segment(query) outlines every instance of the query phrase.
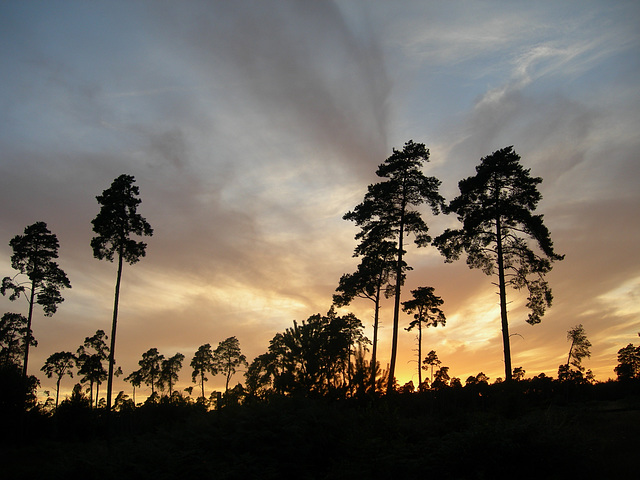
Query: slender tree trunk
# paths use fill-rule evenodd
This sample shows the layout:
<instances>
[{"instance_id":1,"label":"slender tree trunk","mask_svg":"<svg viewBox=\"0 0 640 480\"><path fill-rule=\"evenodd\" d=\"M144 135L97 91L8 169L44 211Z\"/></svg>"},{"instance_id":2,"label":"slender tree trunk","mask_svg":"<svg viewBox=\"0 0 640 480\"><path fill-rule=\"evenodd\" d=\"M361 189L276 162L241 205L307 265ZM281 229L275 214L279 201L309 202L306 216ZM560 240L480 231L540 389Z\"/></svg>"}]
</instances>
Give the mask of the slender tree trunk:
<instances>
[{"instance_id":1,"label":"slender tree trunk","mask_svg":"<svg viewBox=\"0 0 640 480\"><path fill-rule=\"evenodd\" d=\"M59 376L57 381L56 398L56 410L57 410L59 399L59 392L61 380L61 376Z\"/></svg>"},{"instance_id":2,"label":"slender tree trunk","mask_svg":"<svg viewBox=\"0 0 640 480\"><path fill-rule=\"evenodd\" d=\"M118 266L117 279L115 289L115 294L113 316L111 336L111 342L109 356L109 369L108 373L107 396L106 409L109 413L111 409L111 400L113 384L113 376L115 360L115 355L116 333L119 296L121 279L123 264L123 253L121 247L118 257Z\"/></svg>"},{"instance_id":3,"label":"slender tree trunk","mask_svg":"<svg viewBox=\"0 0 640 480\"><path fill-rule=\"evenodd\" d=\"M512 381L511 355L510 350L510 340L507 313L506 288L502 242L501 225L499 216L496 220L496 232L497 254L499 285L499 291L501 314L502 331L504 355L505 367L505 377L507 382Z\"/></svg>"},{"instance_id":4,"label":"slender tree trunk","mask_svg":"<svg viewBox=\"0 0 640 480\"><path fill-rule=\"evenodd\" d=\"M33 279L31 286L31 291L30 295L28 317L27 326L27 330L25 338L25 349L23 369L23 378L27 377L28 360L30 344L32 340L32 334L31 329L33 312L33 308L35 300L35 293L36 283Z\"/></svg>"},{"instance_id":5,"label":"slender tree trunk","mask_svg":"<svg viewBox=\"0 0 640 480\"><path fill-rule=\"evenodd\" d=\"M99 391L100 381L96 382L96 392L95 403L95 407L97 410L99 403Z\"/></svg>"},{"instance_id":6,"label":"slender tree trunk","mask_svg":"<svg viewBox=\"0 0 640 480\"><path fill-rule=\"evenodd\" d=\"M403 245L404 229L404 204L402 207L400 222L400 227L398 243L398 253L396 271L395 300L394 309L392 345L389 374L387 389L387 394L393 393L394 389L395 369L397 353L397 348L399 321L400 301L402 278Z\"/></svg>"},{"instance_id":7,"label":"slender tree trunk","mask_svg":"<svg viewBox=\"0 0 640 480\"><path fill-rule=\"evenodd\" d=\"M576 340L572 340L572 342L570 348L566 365L567 365L567 369L569 366L571 357L573 348L575 341Z\"/></svg>"},{"instance_id":8,"label":"slender tree trunk","mask_svg":"<svg viewBox=\"0 0 640 480\"><path fill-rule=\"evenodd\" d=\"M201 377L201 382L202 396L203 402L205 399L204 380L204 374L202 374Z\"/></svg>"},{"instance_id":9,"label":"slender tree trunk","mask_svg":"<svg viewBox=\"0 0 640 480\"><path fill-rule=\"evenodd\" d=\"M420 385L422 384L421 365L421 359L422 355L421 354L422 332L422 325L421 327L422 322L420 320L418 323L418 389L420 389Z\"/></svg>"},{"instance_id":10,"label":"slender tree trunk","mask_svg":"<svg viewBox=\"0 0 640 480\"><path fill-rule=\"evenodd\" d=\"M371 393L375 394L376 381L377 365L377 342L379 322L380 298L380 286L378 286L376 294L374 316L374 323L373 344L372 348L371 371L371 377L370 381L371 387Z\"/></svg>"}]
</instances>

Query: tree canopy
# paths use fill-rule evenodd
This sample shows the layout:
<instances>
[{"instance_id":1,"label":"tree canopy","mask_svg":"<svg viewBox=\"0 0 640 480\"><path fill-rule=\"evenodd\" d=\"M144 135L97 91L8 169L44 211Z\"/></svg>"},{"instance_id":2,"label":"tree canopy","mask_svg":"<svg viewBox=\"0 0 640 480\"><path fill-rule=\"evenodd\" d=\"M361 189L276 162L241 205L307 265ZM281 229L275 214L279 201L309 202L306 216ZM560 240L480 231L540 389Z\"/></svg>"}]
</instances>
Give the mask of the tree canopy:
<instances>
[{"instance_id":1,"label":"tree canopy","mask_svg":"<svg viewBox=\"0 0 640 480\"><path fill-rule=\"evenodd\" d=\"M460 195L453 199L446 209L447 213L455 213L462 224L461 228L447 230L435 239L434 243L448 262L457 260L465 251L469 267L482 270L485 274L498 277L497 284L499 290L506 379L510 380L512 375L506 292L507 285L517 290L526 288L528 292L527 306L529 310L527 322L533 325L539 323L546 310L552 303L552 292L544 277L552 269L552 262L565 258L555 253L548 229L544 224L542 215L533 213L542 197L537 187L543 179L530 176L530 169L525 169L520 162L520 157L511 146L496 151L481 159L481 163L476 167L476 174L459 182Z\"/></svg>"}]
</instances>

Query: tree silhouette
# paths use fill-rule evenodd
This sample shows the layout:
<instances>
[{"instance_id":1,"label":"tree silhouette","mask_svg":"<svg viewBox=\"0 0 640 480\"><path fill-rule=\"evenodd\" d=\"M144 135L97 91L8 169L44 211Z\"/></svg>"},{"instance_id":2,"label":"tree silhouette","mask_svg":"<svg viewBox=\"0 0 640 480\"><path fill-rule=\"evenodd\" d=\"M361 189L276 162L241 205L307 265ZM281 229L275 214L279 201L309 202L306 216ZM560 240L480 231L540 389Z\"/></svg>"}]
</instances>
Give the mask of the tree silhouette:
<instances>
[{"instance_id":1,"label":"tree silhouette","mask_svg":"<svg viewBox=\"0 0 640 480\"><path fill-rule=\"evenodd\" d=\"M577 368L578 370L582 370L581 362L584 357L590 357L591 353L590 354L591 343L587 338L586 333L582 324L580 324L567 331L567 341L571 341L571 344L567 360L567 366L570 364Z\"/></svg>"},{"instance_id":2,"label":"tree silhouette","mask_svg":"<svg viewBox=\"0 0 640 480\"><path fill-rule=\"evenodd\" d=\"M512 375L510 345L508 325L506 287L510 286L518 290L526 287L529 294L527 306L530 311L527 322L533 325L539 322L552 301L552 292L543 276L552 269L551 262L565 258L555 253L548 229L543 223L543 217L532 213L542 197L537 188L542 179L538 177L530 177L530 169L524 169L520 163L520 156L513 151L513 147L507 147L482 158L475 175L459 182L460 195L450 202L447 211L456 213L463 226L459 229L448 229L433 241L448 262L458 259L464 250L467 254L467 263L470 268L478 268L488 275L497 275L500 301L502 331L506 379L510 382ZM542 254L536 254L531 248L529 240L538 246Z\"/></svg>"},{"instance_id":3,"label":"tree silhouette","mask_svg":"<svg viewBox=\"0 0 640 480\"><path fill-rule=\"evenodd\" d=\"M431 372L430 383L433 384L433 368L441 364L441 361L439 360L435 350L431 350L425 357L423 361L423 367L426 371L430 367Z\"/></svg>"},{"instance_id":4,"label":"tree silhouette","mask_svg":"<svg viewBox=\"0 0 640 480\"><path fill-rule=\"evenodd\" d=\"M185 357L182 353L176 353L174 356L162 361L160 375L158 381L158 386L163 389L168 385L169 397L171 397L173 392L173 387L178 379L178 372L182 367L182 363Z\"/></svg>"},{"instance_id":5,"label":"tree silhouette","mask_svg":"<svg viewBox=\"0 0 640 480\"><path fill-rule=\"evenodd\" d=\"M97 235L91 240L94 257L100 260L105 259L111 262L117 257L118 263L117 276L115 289L107 390L107 412L111 407L111 401L115 360L115 346L119 296L123 264L124 260L131 265L138 262L140 258L145 256L146 244L131 238L132 235L141 236L149 236L153 235L153 230L147 221L137 212L137 208L141 201L138 197L140 189L134 184L135 180L133 176L123 174L116 178L108 189L95 198L101 206L99 214L92 220L93 230Z\"/></svg>"},{"instance_id":6,"label":"tree silhouette","mask_svg":"<svg viewBox=\"0 0 640 480\"><path fill-rule=\"evenodd\" d=\"M627 380L640 378L640 346L634 346L633 344L629 344L618 351L618 365L613 369L617 375L619 380Z\"/></svg>"},{"instance_id":7,"label":"tree silhouette","mask_svg":"<svg viewBox=\"0 0 640 480\"><path fill-rule=\"evenodd\" d=\"M422 378L420 362L422 358L422 328L423 324L427 327L440 325L444 326L446 323L444 312L439 308L444 302L441 297L434 295L434 287L420 287L411 291L414 299L402 302L403 311L414 314L414 319L406 330L409 331L417 326L418 330L418 382L419 388L422 384Z\"/></svg>"},{"instance_id":8,"label":"tree silhouette","mask_svg":"<svg viewBox=\"0 0 640 480\"><path fill-rule=\"evenodd\" d=\"M135 394L136 388L138 388L142 385L143 379L142 373L140 369L134 371L123 379L128 382L132 385L133 389L133 403L135 407Z\"/></svg>"},{"instance_id":9,"label":"tree silhouette","mask_svg":"<svg viewBox=\"0 0 640 480\"><path fill-rule=\"evenodd\" d=\"M434 379L431 386L434 389L439 389L444 388L448 386L451 379L448 372L450 367L442 366L435 372Z\"/></svg>"},{"instance_id":10,"label":"tree silhouette","mask_svg":"<svg viewBox=\"0 0 640 480\"><path fill-rule=\"evenodd\" d=\"M103 330L97 330L93 336L85 338L84 343L77 350L77 357L78 374L83 376L81 379L81 383L90 382L90 398L93 403L93 387L96 386L95 405L98 406L99 398L99 387L107 378L107 373L102 362L108 359L109 355L109 349L106 342L108 338Z\"/></svg>"},{"instance_id":11,"label":"tree silhouette","mask_svg":"<svg viewBox=\"0 0 640 480\"><path fill-rule=\"evenodd\" d=\"M20 314L7 312L0 318L0 364L21 366L24 357L25 345L25 339L29 339L31 346L37 346L37 342L32 334L27 334L27 318Z\"/></svg>"},{"instance_id":12,"label":"tree silhouette","mask_svg":"<svg viewBox=\"0 0 640 480\"><path fill-rule=\"evenodd\" d=\"M44 365L41 369L50 379L55 374L57 378L56 381L56 398L55 405L57 410L59 400L59 393L61 380L63 376L67 374L73 379L73 373L71 370L75 365L76 358L73 353L64 351L54 353L48 357Z\"/></svg>"},{"instance_id":13,"label":"tree silhouette","mask_svg":"<svg viewBox=\"0 0 640 480\"><path fill-rule=\"evenodd\" d=\"M151 387L153 396L155 393L155 387L158 383L161 373L164 356L160 354L156 348L150 348L148 351L142 354L142 359L139 361L141 378L143 382Z\"/></svg>"},{"instance_id":14,"label":"tree silhouette","mask_svg":"<svg viewBox=\"0 0 640 480\"><path fill-rule=\"evenodd\" d=\"M369 384L371 391L375 391L380 304L383 291L388 296L391 292L392 287L389 283L395 272L395 243L383 240L377 242L368 242L362 245L362 250L357 250L355 255L362 255L362 260L353 274L344 274L340 279L339 285L336 289L337 293L333 295L333 301L336 306L341 307L349 305L356 297L368 299L374 303L374 317L371 366L369 378Z\"/></svg>"},{"instance_id":15,"label":"tree silhouette","mask_svg":"<svg viewBox=\"0 0 640 480\"><path fill-rule=\"evenodd\" d=\"M49 231L45 222L38 222L26 227L23 235L18 235L11 239L9 244L13 250L11 258L11 266L20 273L12 277L3 277L0 293L4 296L8 290L12 292L8 298L12 301L20 297L24 292L29 305L24 345L23 377L27 376L29 348L33 344L31 327L32 323L34 304L42 305L45 316L52 316L57 310L57 305L65 300L61 295L61 288L71 288L71 284L65 273L53 260L58 258L59 243L56 235ZM25 275L28 279L24 281L18 280L19 275Z\"/></svg>"},{"instance_id":16,"label":"tree silhouette","mask_svg":"<svg viewBox=\"0 0 640 480\"><path fill-rule=\"evenodd\" d=\"M211 345L207 343L199 347L191 361L190 366L193 368L192 377L194 384L199 376L200 380L200 384L202 392L202 401L204 402L206 398L205 395L204 382L208 380L206 376L208 372L213 375L217 374L219 370L219 366L214 356Z\"/></svg>"},{"instance_id":17,"label":"tree silhouette","mask_svg":"<svg viewBox=\"0 0 640 480\"><path fill-rule=\"evenodd\" d=\"M226 378L225 389L225 393L227 393L229 388L229 382L232 376L236 373L236 369L243 365L248 366L246 358L241 352L239 342L237 338L234 336L221 341L213 354L215 363L219 366L218 369L219 373L223 373Z\"/></svg>"},{"instance_id":18,"label":"tree silhouette","mask_svg":"<svg viewBox=\"0 0 640 480\"><path fill-rule=\"evenodd\" d=\"M413 208L427 202L431 206L433 213L438 213L443 203L443 199L438 192L440 181L434 177L426 177L420 170L424 162L428 161L429 153L424 144L416 143L410 140L404 146L402 151L395 150L375 172L378 176L387 180L369 186L363 202L344 215L344 219L354 221L362 230L356 234L356 239L362 241L356 250L356 254L370 250L371 246L383 240L392 241L395 246L395 297L391 356L389 377L387 392L393 391L398 335L401 288L404 281L404 269L407 268L403 258L405 252L404 247L405 236L412 233L415 237L415 243L419 246L426 246L431 240L427 234L428 228L418 211Z\"/></svg>"}]
</instances>

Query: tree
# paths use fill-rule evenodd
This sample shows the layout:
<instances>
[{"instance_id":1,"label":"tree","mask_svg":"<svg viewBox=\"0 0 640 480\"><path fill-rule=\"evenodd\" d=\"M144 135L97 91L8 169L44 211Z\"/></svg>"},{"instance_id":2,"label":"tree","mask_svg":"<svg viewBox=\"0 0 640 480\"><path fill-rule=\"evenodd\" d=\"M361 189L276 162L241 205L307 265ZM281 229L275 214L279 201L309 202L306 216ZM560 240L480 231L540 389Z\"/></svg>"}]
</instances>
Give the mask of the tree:
<instances>
[{"instance_id":1,"label":"tree","mask_svg":"<svg viewBox=\"0 0 640 480\"><path fill-rule=\"evenodd\" d=\"M582 324L580 324L567 331L567 341L571 341L571 344L567 360L567 366L570 364L577 368L578 370L582 370L581 363L584 357L590 357L590 351L591 343L587 338L586 333Z\"/></svg>"},{"instance_id":2,"label":"tree","mask_svg":"<svg viewBox=\"0 0 640 480\"><path fill-rule=\"evenodd\" d=\"M128 382L132 385L133 389L133 403L135 407L135 394L136 388L139 388L142 384L143 380L143 376L141 370L139 369L134 371L126 377L125 376L124 381Z\"/></svg>"},{"instance_id":3,"label":"tree","mask_svg":"<svg viewBox=\"0 0 640 480\"><path fill-rule=\"evenodd\" d=\"M431 374L430 383L433 383L433 368L441 364L441 362L438 357L435 351L431 350L423 360L423 369L428 370L429 366L431 369Z\"/></svg>"},{"instance_id":4,"label":"tree","mask_svg":"<svg viewBox=\"0 0 640 480\"><path fill-rule=\"evenodd\" d=\"M71 284L65 273L54 260L58 257L59 242L55 234L49 231L45 222L38 222L26 227L23 235L18 235L11 239L9 244L13 250L11 261L12 268L19 271L14 277L3 277L0 293L4 296L8 290L12 291L9 298L12 302L25 293L29 306L25 333L24 348L23 376L27 376L29 348L33 344L31 327L32 323L34 304L42 305L45 316L49 317L56 313L58 304L65 300L61 295L61 288L71 288ZM17 279L21 275L25 275L28 280L21 281Z\"/></svg>"},{"instance_id":5,"label":"tree","mask_svg":"<svg viewBox=\"0 0 640 480\"><path fill-rule=\"evenodd\" d=\"M193 368L192 377L193 382L195 383L197 378L200 377L200 383L202 391L202 401L206 400L204 386L204 382L208 380L206 376L207 372L215 376L219 370L219 365L214 357L211 345L207 343L199 347L191 361L190 366Z\"/></svg>"},{"instance_id":6,"label":"tree","mask_svg":"<svg viewBox=\"0 0 640 480\"><path fill-rule=\"evenodd\" d=\"M142 354L142 359L138 362L140 366L140 372L142 381L147 385L151 386L152 394L155 394L155 387L158 383L161 373L162 363L164 359L164 356L160 354L156 348L152 348Z\"/></svg>"},{"instance_id":7,"label":"tree","mask_svg":"<svg viewBox=\"0 0 640 480\"><path fill-rule=\"evenodd\" d=\"M141 236L149 236L153 235L153 230L147 221L137 212L137 208L141 201L138 197L140 189L134 184L135 180L133 176L123 174L116 178L108 189L95 198L101 206L99 214L92 220L93 231L97 234L91 241L94 257L100 260L105 259L111 262L117 257L118 263L114 300L107 392L107 411L111 410L111 401L115 360L115 350L119 295L121 282L122 270L124 261L132 265L138 262L146 253L146 244L131 237L132 235Z\"/></svg>"},{"instance_id":8,"label":"tree","mask_svg":"<svg viewBox=\"0 0 640 480\"><path fill-rule=\"evenodd\" d=\"M95 406L98 407L99 397L99 387L107 378L107 373L102 362L108 359L109 355L109 349L106 342L108 338L104 331L100 329L91 337L86 337L83 344L77 350L77 357L78 374L83 376L80 383L90 382L90 397L93 403L93 388L96 384Z\"/></svg>"},{"instance_id":9,"label":"tree","mask_svg":"<svg viewBox=\"0 0 640 480\"><path fill-rule=\"evenodd\" d=\"M73 379L73 373L71 370L75 365L76 357L72 352L63 351L54 353L48 357L44 365L41 369L50 379L55 374L57 378L56 381L56 398L55 405L57 410L59 400L59 390L62 377L67 374Z\"/></svg>"},{"instance_id":10,"label":"tree","mask_svg":"<svg viewBox=\"0 0 640 480\"><path fill-rule=\"evenodd\" d=\"M444 302L441 297L434 295L434 287L420 287L411 291L413 299L402 303L403 311L414 314L414 319L406 330L409 331L417 326L418 330L418 386L422 385L422 378L420 361L422 358L422 328L423 324L427 327L440 325L444 326L446 323L444 312L439 308Z\"/></svg>"},{"instance_id":11,"label":"tree","mask_svg":"<svg viewBox=\"0 0 640 480\"><path fill-rule=\"evenodd\" d=\"M630 343L625 347L618 351L618 365L613 369L618 376L618 380L627 380L640 378L640 346L637 347Z\"/></svg>"},{"instance_id":12,"label":"tree","mask_svg":"<svg viewBox=\"0 0 640 480\"><path fill-rule=\"evenodd\" d=\"M20 366L24 357L25 345L25 340L29 339L31 346L37 346L37 342L31 333L27 333L27 318L20 314L7 312L0 318L0 365L11 365Z\"/></svg>"},{"instance_id":13,"label":"tree","mask_svg":"<svg viewBox=\"0 0 640 480\"><path fill-rule=\"evenodd\" d=\"M239 341L234 335L220 342L214 353L215 362L219 365L219 372L224 374L226 378L225 393L227 392L230 379L236 372L237 368L243 365L248 366L246 358L241 352Z\"/></svg>"},{"instance_id":14,"label":"tree","mask_svg":"<svg viewBox=\"0 0 640 480\"><path fill-rule=\"evenodd\" d=\"M367 251L382 240L393 242L395 246L395 269L394 312L391 356L387 394L393 391L397 349L401 288L404 281L404 271L407 267L404 261L404 239L409 234L414 234L416 245L420 247L428 244L431 239L427 233L429 228L415 208L426 202L430 205L434 214L439 213L443 200L438 191L440 181L434 177L426 177L420 170L424 162L428 161L429 153L424 144L416 143L410 140L404 146L402 151L395 150L376 171L376 175L387 180L369 186L363 202L344 215L344 219L354 221L362 230L356 234L356 239L361 241L355 253Z\"/></svg>"},{"instance_id":15,"label":"tree","mask_svg":"<svg viewBox=\"0 0 640 480\"><path fill-rule=\"evenodd\" d=\"M168 359L162 361L160 375L158 380L158 384L163 390L165 386L168 386L169 394L170 398L173 392L173 387L178 379L178 372L182 367L182 363L185 357L182 353L177 353Z\"/></svg>"},{"instance_id":16,"label":"tree","mask_svg":"<svg viewBox=\"0 0 640 480\"><path fill-rule=\"evenodd\" d=\"M536 187L543 179L530 176L530 170L522 168L519 155L509 146L482 158L475 175L459 182L460 195L451 201L446 211L455 213L463 224L461 229L448 229L433 241L448 262L456 261L464 250L467 255L468 267L481 269L486 275L497 276L501 314L501 320L506 380L511 381L512 375L506 292L508 286L518 290L526 288L529 294L527 306L530 311L527 322L533 325L539 323L546 310L552 304L552 291L543 276L551 270L553 261L562 260L564 256L555 254L549 232L543 222L543 216L533 214L542 196ZM534 252L532 243L538 246L541 253Z\"/></svg>"},{"instance_id":17,"label":"tree","mask_svg":"<svg viewBox=\"0 0 640 480\"><path fill-rule=\"evenodd\" d=\"M364 251L359 251L355 254L364 255L354 274L344 274L340 279L339 286L335 289L338 293L333 295L333 304L339 307L349 305L355 297L370 299L374 304L374 317L371 368L369 383L371 391L375 393L376 383L377 361L377 341L379 325L379 316L381 297L384 288L385 296L391 293L388 287L392 287L389 283L395 271L395 244L386 240L364 244L368 249Z\"/></svg>"},{"instance_id":18,"label":"tree","mask_svg":"<svg viewBox=\"0 0 640 480\"><path fill-rule=\"evenodd\" d=\"M526 372L523 368L524 367L515 367L513 371L512 379L515 381L520 381L524 379L524 376Z\"/></svg>"},{"instance_id":19,"label":"tree","mask_svg":"<svg viewBox=\"0 0 640 480\"><path fill-rule=\"evenodd\" d=\"M434 379L431 385L433 389L440 389L448 386L450 378L448 371L450 367L443 366L438 369L435 373Z\"/></svg>"}]
</instances>

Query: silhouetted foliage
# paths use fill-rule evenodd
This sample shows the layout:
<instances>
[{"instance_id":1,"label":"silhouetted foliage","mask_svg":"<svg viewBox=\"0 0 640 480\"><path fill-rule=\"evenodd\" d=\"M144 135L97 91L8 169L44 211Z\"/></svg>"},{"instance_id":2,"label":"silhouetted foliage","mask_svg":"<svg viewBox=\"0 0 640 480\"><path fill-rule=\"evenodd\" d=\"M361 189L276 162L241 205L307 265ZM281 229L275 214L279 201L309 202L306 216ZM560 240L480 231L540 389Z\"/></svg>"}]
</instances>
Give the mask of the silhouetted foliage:
<instances>
[{"instance_id":1,"label":"silhouetted foliage","mask_svg":"<svg viewBox=\"0 0 640 480\"><path fill-rule=\"evenodd\" d=\"M50 379L54 374L56 377L56 394L55 407L58 408L59 398L59 393L61 380L63 376L68 375L73 379L73 373L71 369L75 366L76 358L73 353L64 351L54 353L47 358L44 365L41 369Z\"/></svg>"},{"instance_id":2,"label":"silhouetted foliage","mask_svg":"<svg viewBox=\"0 0 640 480\"><path fill-rule=\"evenodd\" d=\"M182 367L182 363L185 357L182 353L177 353L168 359L162 361L160 374L158 380L158 386L162 389L168 386L169 396L170 398L173 393L173 386L178 380L178 372Z\"/></svg>"},{"instance_id":3,"label":"silhouetted foliage","mask_svg":"<svg viewBox=\"0 0 640 480\"><path fill-rule=\"evenodd\" d=\"M229 382L232 376L236 373L236 369L241 366L247 367L248 365L246 358L241 352L241 351L238 339L234 336L221 341L214 352L214 361L218 366L218 372L224 374L226 379L225 386L225 393L227 393L229 389Z\"/></svg>"},{"instance_id":4,"label":"silhouetted foliage","mask_svg":"<svg viewBox=\"0 0 640 480\"><path fill-rule=\"evenodd\" d=\"M24 358L25 350L25 339L29 339L31 346L37 346L37 342L31 333L26 331L28 322L27 318L20 314L7 312L0 318L0 366L5 364L21 366Z\"/></svg>"},{"instance_id":5,"label":"silhouetted foliage","mask_svg":"<svg viewBox=\"0 0 640 480\"><path fill-rule=\"evenodd\" d=\"M423 361L423 369L427 370L430 368L431 373L430 382L433 383L433 368L441 364L441 362L438 357L435 351L431 350L425 357Z\"/></svg>"},{"instance_id":6,"label":"silhouetted foliage","mask_svg":"<svg viewBox=\"0 0 640 480\"><path fill-rule=\"evenodd\" d=\"M218 373L219 366L215 358L210 344L207 343L199 347L191 361L190 366L193 368L192 377L193 382L195 383L199 377L202 394L201 397L201 401L204 402L206 398L205 395L204 382L208 380L206 376L208 373L214 375Z\"/></svg>"},{"instance_id":7,"label":"silhouetted foliage","mask_svg":"<svg viewBox=\"0 0 640 480\"><path fill-rule=\"evenodd\" d=\"M403 311L414 314L414 319L406 330L409 331L417 326L418 330L418 385L422 389L422 367L420 363L422 359L422 326L430 327L431 326L435 327L446 324L446 319L444 313L440 307L444 302L441 297L434 295L434 287L420 287L411 291L413 299L402 303Z\"/></svg>"},{"instance_id":8,"label":"silhouetted foliage","mask_svg":"<svg viewBox=\"0 0 640 480\"><path fill-rule=\"evenodd\" d=\"M153 230L147 221L137 212L137 208L141 201L138 197L139 189L134 183L136 179L132 176L124 174L116 178L108 189L96 198L101 207L97 216L92 221L93 231L97 234L91 241L94 257L100 260L105 259L111 262L117 257L118 264L111 335L111 343L109 351L109 363L107 393L107 409L110 411L115 360L115 349L118 307L123 261L132 264L137 263L146 254L146 244L131 237L136 236L149 236L153 235Z\"/></svg>"},{"instance_id":9,"label":"silhouetted foliage","mask_svg":"<svg viewBox=\"0 0 640 480\"><path fill-rule=\"evenodd\" d=\"M32 340L32 326L33 311L35 304L42 305L45 316L51 316L56 313L58 304L65 300L61 295L61 288L71 288L71 284L65 273L54 260L58 257L59 242L55 234L49 231L45 222L37 222L25 228L24 235L18 235L11 239L9 244L13 250L11 258L11 266L20 273L12 277L4 277L0 289L0 294L5 295L7 291L11 291L9 298L12 302L21 296L24 292L29 306L25 331L23 370L23 374L26 378L28 366L29 347L34 344ZM18 280L19 275L25 275L28 280L22 281Z\"/></svg>"},{"instance_id":10,"label":"silhouetted foliage","mask_svg":"<svg viewBox=\"0 0 640 480\"><path fill-rule=\"evenodd\" d=\"M376 390L377 353L380 305L382 292L387 296L393 294L393 287L389 282L393 279L396 272L395 257L395 243L381 239L376 242L371 239L367 242L363 242L356 251L355 256L362 255L362 260L353 274L344 274L340 279L339 285L336 289L337 293L333 295L333 301L336 306L340 307L349 305L356 297L368 299L374 303L374 318L372 348L371 369L369 376L369 386L372 392Z\"/></svg>"},{"instance_id":11,"label":"silhouetted foliage","mask_svg":"<svg viewBox=\"0 0 640 480\"><path fill-rule=\"evenodd\" d=\"M431 206L433 213L438 213L444 201L438 192L440 181L434 177L426 177L420 170L424 162L428 161L429 153L424 144L408 141L404 146L402 151L395 150L378 168L376 175L387 180L369 186L363 202L344 215L344 219L353 221L362 229L355 237L361 242L356 249L356 255L365 255L382 241L389 241L395 245L395 298L389 383L387 390L392 392L397 352L401 287L404 281L404 272L407 267L403 258L405 252L404 247L405 236L409 234L415 235L415 243L419 246L426 246L431 240L427 233L428 229L419 212L414 208L426 202Z\"/></svg>"},{"instance_id":12,"label":"silhouetted foliage","mask_svg":"<svg viewBox=\"0 0 640 480\"><path fill-rule=\"evenodd\" d=\"M551 270L553 261L563 260L564 256L555 254L549 232L543 222L543 216L532 214L542 197L537 188L542 179L530 176L530 170L522 168L519 155L509 146L482 158L475 175L459 182L460 195L450 202L447 211L457 214L459 221L463 224L461 229L448 229L435 239L434 243L448 262L458 259L463 251L467 253L467 263L470 268L478 268L488 275L497 275L500 301L506 381L512 380L512 373L507 311L506 287L510 286L518 290L526 288L529 294L527 306L530 311L527 322L536 325L552 302L551 290L543 276ZM529 241L535 243L541 251L541 255L534 253Z\"/></svg>"},{"instance_id":13,"label":"silhouetted foliage","mask_svg":"<svg viewBox=\"0 0 640 480\"><path fill-rule=\"evenodd\" d=\"M276 393L292 393L320 395L343 395L350 391L353 373L350 360L354 346L363 346L367 341L362 332L362 323L352 314L338 316L332 306L327 315L314 314L300 324L294 320L293 327L286 329L284 333L279 333L270 341L269 352L256 358L248 368L247 377L249 395L266 395L271 389Z\"/></svg>"},{"instance_id":14,"label":"silhouetted foliage","mask_svg":"<svg viewBox=\"0 0 640 480\"><path fill-rule=\"evenodd\" d=\"M618 364L614 369L619 379L624 381L632 379L636 379L640 378L640 346L634 346L633 344L629 344L618 351Z\"/></svg>"},{"instance_id":15,"label":"silhouetted foliage","mask_svg":"<svg viewBox=\"0 0 640 480\"><path fill-rule=\"evenodd\" d=\"M77 357L78 375L82 376L81 383L89 382L90 386L90 399L94 402L93 390L96 385L95 400L95 406L98 407L99 399L99 387L107 378L107 372L104 367L103 362L108 359L109 351L106 341L108 338L103 330L97 330L93 336L89 337L85 337L83 344L77 350Z\"/></svg>"},{"instance_id":16,"label":"silhouetted foliage","mask_svg":"<svg viewBox=\"0 0 640 480\"><path fill-rule=\"evenodd\" d=\"M142 354L142 359L139 361L141 378L143 382L151 387L153 397L155 393L155 388L158 384L162 370L162 363L164 359L164 356L158 352L157 348L152 348Z\"/></svg>"}]
</instances>

